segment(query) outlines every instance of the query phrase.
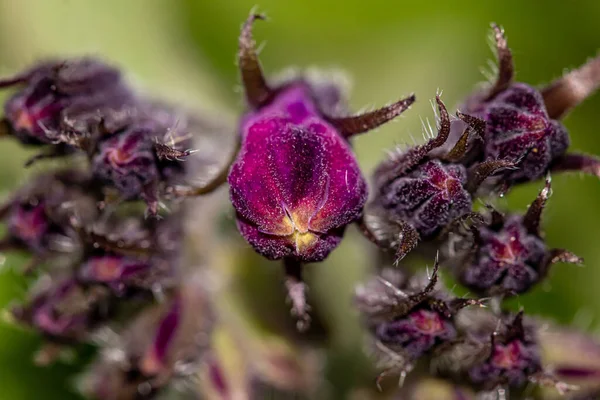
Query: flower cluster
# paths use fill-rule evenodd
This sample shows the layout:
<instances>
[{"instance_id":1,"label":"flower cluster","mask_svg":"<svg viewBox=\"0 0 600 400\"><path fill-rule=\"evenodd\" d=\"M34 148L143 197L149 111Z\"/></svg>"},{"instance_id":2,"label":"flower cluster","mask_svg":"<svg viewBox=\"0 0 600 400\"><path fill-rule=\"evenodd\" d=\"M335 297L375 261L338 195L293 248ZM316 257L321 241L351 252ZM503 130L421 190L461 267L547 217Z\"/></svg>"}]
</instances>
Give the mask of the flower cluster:
<instances>
[{"instance_id":1,"label":"flower cluster","mask_svg":"<svg viewBox=\"0 0 600 400\"><path fill-rule=\"evenodd\" d=\"M144 199L148 206L148 212L152 215L157 215L160 195L171 193L174 185L184 185L186 176L183 163L192 153L192 136L213 129L223 131L224 127L211 126L210 122L152 99L142 98L134 93L116 68L91 58L82 58L43 63L13 77L0 81L0 87L15 88L16 92L6 102L3 122L5 133L15 137L25 144L46 147L43 151L28 161L27 166L41 159L81 154L89 158L91 175L102 182L107 197L111 197L109 192L116 189L119 198L126 200ZM195 188L202 192L205 187Z\"/></svg>"},{"instance_id":2,"label":"flower cluster","mask_svg":"<svg viewBox=\"0 0 600 400\"><path fill-rule=\"evenodd\" d=\"M65 157L71 166L37 175L6 200L0 211L6 230L0 249L22 251L31 256L23 275L37 278L23 301L10 307L11 319L42 334L46 344L35 359L44 365L60 357L65 349L80 343L97 343L100 352L83 378L79 389L90 398L129 400L169 396L172 391L191 391L191 398L227 399L306 395L323 399L322 358L304 344L294 346L280 334L265 334L267 327L247 321L248 304L236 308L236 300L205 264L231 261L231 251L218 252L224 241L213 217L223 198L206 211L210 198L201 206L185 198L210 194L227 183L238 231L252 249L269 260L281 261L298 331L307 329L311 320L303 275L304 264L322 262L341 242L348 226L354 223L382 254L373 257L376 275L356 289L354 301L380 373L375 386L382 390L383 376L396 374L410 389L390 394L426 400L432 387L439 398L526 398L530 383L572 399L596 398L599 392L600 344L575 332L561 330L538 319L501 309L503 298L524 293L545 279L553 263L583 263L581 257L546 243L541 225L543 211L551 193L550 172L581 171L600 177L600 159L568 151L569 137L561 118L600 86L600 58L594 59L541 90L513 81L512 56L501 28L493 27L499 62L498 78L492 85L469 96L454 118L438 95L435 99L438 132L427 132L429 141L395 152L375 169L370 189L352 149L352 137L375 129L407 111L416 99L413 94L385 107L354 115L347 109L344 91L335 81L300 73L282 80L267 79L262 71L252 33L253 24L266 17L251 12L239 35L238 62L246 104L236 132L228 124L140 95L115 67L93 58L47 61L0 82L0 87L14 90L5 104L1 133L43 150L26 165L48 158ZM493 208L491 199L517 185L546 178L545 185L525 213L501 212ZM430 275L409 270L407 255L437 255ZM440 278L444 269L477 297L458 297L444 287ZM234 136L228 162L218 138ZM327 329L317 317L317 338L327 337ZM371 398L367 388L357 398ZM588 363L574 356L587 353Z\"/></svg>"},{"instance_id":3,"label":"flower cluster","mask_svg":"<svg viewBox=\"0 0 600 400\"><path fill-rule=\"evenodd\" d=\"M598 175L599 158L568 152L569 137L559 118L593 92L600 82L599 57L539 91L529 85L513 82L512 56L502 30L494 24L493 28L499 62L498 78L491 86L470 96L453 120L438 96L436 100L439 113L437 135L425 143L397 152L378 166L373 177L375 194L359 224L364 234L384 251L394 250L394 264L398 264L413 250L424 255L430 254L432 248L442 251L440 263L463 285L482 298L478 299L442 300L432 285L437 280L438 260L429 285L419 291L411 287L411 280L385 279L390 272L385 264L377 277L378 287L372 283L357 288L358 307L377 349L375 356L383 369L381 376L391 373L400 374L402 382L419 361L427 363L432 374L467 386L484 398L519 398L531 383L554 388L562 395L576 388L565 381L573 381L548 364L543 364L540 331L543 323L525 316L522 311L515 315L501 310L501 300L507 297L524 293L546 278L551 265L560 262L580 264L583 260L567 250L548 247L541 228L542 212L551 193L550 172L576 170ZM515 185L537 180L545 175L546 184L524 214L499 212L489 203L491 196L504 194ZM453 308L450 304L483 305L489 302L491 310ZM485 198L487 203L482 212L475 207L474 198Z\"/></svg>"},{"instance_id":4,"label":"flower cluster","mask_svg":"<svg viewBox=\"0 0 600 400\"><path fill-rule=\"evenodd\" d=\"M198 272L187 269L183 248L185 235L186 205L173 200L168 214L157 219L159 194L169 199L186 192L208 193L224 181L215 159L220 155L204 156L191 150L193 134L200 138L223 132L223 127L176 107L136 96L116 68L94 59L86 58L43 63L0 83L4 87L14 87L17 91L5 102L4 131L27 145L44 147L44 151L28 163L50 157L67 157L73 166L37 174L5 200L0 213L7 230L1 246L4 251L23 251L31 257L22 272L35 280L23 301L10 307L8 314L14 322L38 331L46 340L35 359L39 364L49 364L79 343L100 343L101 355L84 380L82 390L91 397L101 399L150 398L178 379L188 379L190 365L198 365L210 343L205 338L211 335L214 320L211 302ZM191 174L216 180L197 187L186 185ZM119 336L120 342L101 343L107 336ZM148 209L140 208L135 200L144 200ZM84 158L83 163L72 158Z\"/></svg>"}]
</instances>

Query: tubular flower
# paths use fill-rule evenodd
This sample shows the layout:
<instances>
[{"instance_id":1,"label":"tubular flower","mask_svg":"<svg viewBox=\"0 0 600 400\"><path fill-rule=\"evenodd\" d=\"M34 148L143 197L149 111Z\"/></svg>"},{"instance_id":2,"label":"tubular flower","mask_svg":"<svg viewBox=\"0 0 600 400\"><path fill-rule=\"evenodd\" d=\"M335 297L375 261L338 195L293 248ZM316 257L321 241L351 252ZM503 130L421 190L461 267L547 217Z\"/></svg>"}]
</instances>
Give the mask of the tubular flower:
<instances>
[{"instance_id":1,"label":"tubular flower","mask_svg":"<svg viewBox=\"0 0 600 400\"><path fill-rule=\"evenodd\" d=\"M518 168L503 173L499 182L505 190L516 183L539 179L551 170L557 171L576 170L600 176L600 162L597 158L581 154L567 153L570 141L566 128L559 121L570 110L594 92L600 84L600 57L596 57L578 69L572 71L546 87L539 90L529 85L513 81L514 73L513 58L502 29L493 25L499 64L497 80L489 89L472 95L465 103L464 112L485 120L485 130L483 135L482 158L487 159L507 158L515 162Z\"/></svg>"},{"instance_id":2,"label":"tubular flower","mask_svg":"<svg viewBox=\"0 0 600 400\"><path fill-rule=\"evenodd\" d=\"M337 118L326 114L323 105L328 100L305 79L292 80L274 88L268 85L261 73L251 35L251 26L255 19L263 19L261 15L251 15L244 26L240 39L239 64L250 110L241 120L241 150L229 173L230 197L238 215L238 223L241 233L258 252L271 259L289 257L305 262L321 261L339 244L344 228L359 217L367 196L366 184L348 141L350 136L373 129L395 117L410 106L415 98L410 97L388 107L358 116Z\"/></svg>"},{"instance_id":3,"label":"tubular flower","mask_svg":"<svg viewBox=\"0 0 600 400\"><path fill-rule=\"evenodd\" d=\"M413 96L383 108L357 116L337 117L327 113L339 105L339 101L331 101L341 97L332 86L315 86L302 77L274 86L265 80L257 57L251 32L253 22L264 17L252 14L244 24L239 41L239 65L249 110L241 120L241 149L229 173L230 197L237 214L238 229L257 252L272 260L286 259L287 265L323 261L340 242L346 226L359 218L367 196L367 187L349 143L349 138L353 135L369 131L396 117L414 102ZM299 285L288 281L288 288L298 313L304 315L303 291ZM300 266L287 268L294 269L294 279L299 279Z\"/></svg>"}]
</instances>

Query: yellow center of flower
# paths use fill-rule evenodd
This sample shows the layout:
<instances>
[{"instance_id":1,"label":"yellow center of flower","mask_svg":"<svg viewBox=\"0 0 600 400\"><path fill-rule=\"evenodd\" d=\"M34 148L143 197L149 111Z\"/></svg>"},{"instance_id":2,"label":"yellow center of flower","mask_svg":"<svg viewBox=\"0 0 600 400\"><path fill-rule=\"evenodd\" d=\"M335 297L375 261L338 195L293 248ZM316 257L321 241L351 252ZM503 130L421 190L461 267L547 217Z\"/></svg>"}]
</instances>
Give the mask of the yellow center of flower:
<instances>
[{"instance_id":1,"label":"yellow center of flower","mask_svg":"<svg viewBox=\"0 0 600 400\"><path fill-rule=\"evenodd\" d=\"M309 231L307 220L305 223L298 212L290 212L289 215L284 217L282 223L289 233L290 229L292 233L287 236L294 245L298 253L312 246L316 241L318 237L317 235Z\"/></svg>"}]
</instances>

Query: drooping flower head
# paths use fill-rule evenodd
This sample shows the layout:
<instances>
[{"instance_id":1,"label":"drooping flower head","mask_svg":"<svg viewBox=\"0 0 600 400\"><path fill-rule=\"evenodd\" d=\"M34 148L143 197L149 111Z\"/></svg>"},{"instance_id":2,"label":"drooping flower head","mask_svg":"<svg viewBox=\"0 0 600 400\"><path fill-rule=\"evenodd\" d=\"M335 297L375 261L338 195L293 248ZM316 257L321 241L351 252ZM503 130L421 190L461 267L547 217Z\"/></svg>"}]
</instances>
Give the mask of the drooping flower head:
<instances>
[{"instance_id":1,"label":"drooping flower head","mask_svg":"<svg viewBox=\"0 0 600 400\"><path fill-rule=\"evenodd\" d=\"M271 259L290 257L306 262L322 261L339 242L345 226L357 219L366 200L367 188L348 140L350 136L373 129L400 114L415 100L413 96L392 105L363 115L350 117L336 117L326 114L323 105L328 99L305 79L295 79L272 88L262 75L251 35L251 26L254 20L264 18L259 15L251 15L244 26L240 39L239 62L249 108L241 123L242 148L229 176L231 200L238 214L238 224L243 235L258 252Z\"/></svg>"},{"instance_id":2,"label":"drooping flower head","mask_svg":"<svg viewBox=\"0 0 600 400\"><path fill-rule=\"evenodd\" d=\"M440 150L446 143L451 131L451 122L450 117L439 95L436 99L440 117L438 135L424 144L415 146L393 155L379 165L374 174L374 180L376 195L368 209L382 219L396 235L387 239L396 250L397 262L422 240L430 240L436 237L452 222L470 215L472 207L472 195L486 178L499 170L512 167L512 163L506 160L496 159L476 164L468 168L459 162L468 150L469 136L480 129L478 120L462 114L457 115L467 123L467 127L456 144L446 152L440 153ZM372 233L371 237L377 242L382 240ZM368 231L369 227L365 224L364 228Z\"/></svg>"},{"instance_id":3,"label":"drooping flower head","mask_svg":"<svg viewBox=\"0 0 600 400\"><path fill-rule=\"evenodd\" d=\"M496 82L486 90L475 93L465 102L464 111L485 121L485 131L483 137L482 156L485 160L503 158L509 159L517 163L518 168L504 172L499 183L506 189L516 183L530 181L541 178L550 170L579 170L600 176L599 160L590 156L567 153L570 141L566 128L559 121L568 111L594 92L600 84L600 56L593 59L578 69L574 70L548 86L539 90L527 84L513 81L514 73L513 58L502 29L493 24L494 33L499 63L499 68Z\"/></svg>"},{"instance_id":4,"label":"drooping flower head","mask_svg":"<svg viewBox=\"0 0 600 400\"><path fill-rule=\"evenodd\" d=\"M369 131L392 119L408 108L414 100L413 96L383 108L357 116L341 117L329 114L341 97L333 86L316 86L303 78L293 79L275 86L266 80L261 71L251 33L252 24L257 19L265 19L262 15L251 14L244 25L239 40L239 65L249 110L240 121L241 149L228 177L231 201L236 211L239 230L256 251L270 259L287 259L289 263L315 262L323 260L340 243L345 227L360 216L367 197L367 187L349 143L349 138L353 135Z\"/></svg>"},{"instance_id":5,"label":"drooping flower head","mask_svg":"<svg viewBox=\"0 0 600 400\"><path fill-rule=\"evenodd\" d=\"M541 231L541 222L542 212L550 193L550 179L548 178L545 186L524 215L516 214L503 215L494 210L490 210L489 224L480 227L475 225L470 228L470 239L465 240L471 245L464 251L458 251L449 262L453 265L461 283L478 293L485 295L499 295L503 296L523 293L545 278L551 265L558 262L580 263L584 260L563 249L548 249ZM459 242L463 247L465 241Z\"/></svg>"}]
</instances>

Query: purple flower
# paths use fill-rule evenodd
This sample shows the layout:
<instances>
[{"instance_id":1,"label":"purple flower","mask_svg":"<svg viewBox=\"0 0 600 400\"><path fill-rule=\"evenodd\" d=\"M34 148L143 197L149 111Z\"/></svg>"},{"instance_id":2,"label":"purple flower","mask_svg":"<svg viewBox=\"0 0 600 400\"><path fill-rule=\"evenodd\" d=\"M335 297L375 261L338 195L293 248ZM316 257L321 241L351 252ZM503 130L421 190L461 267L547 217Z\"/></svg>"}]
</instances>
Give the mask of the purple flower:
<instances>
[{"instance_id":1,"label":"purple flower","mask_svg":"<svg viewBox=\"0 0 600 400\"><path fill-rule=\"evenodd\" d=\"M126 288L134 287L144 283L144 279L150 274L151 265L149 262L142 259L113 254L107 254L93 256L88 259L79 267L78 274L78 278L84 283L105 284L118 294L122 294Z\"/></svg>"},{"instance_id":2,"label":"purple flower","mask_svg":"<svg viewBox=\"0 0 600 400\"><path fill-rule=\"evenodd\" d=\"M77 280L87 285L97 285L109 287L116 296L127 297L142 293L152 292L161 295L176 284L177 268L181 256L182 220L180 213L173 213L165 220L145 219L137 217L119 218L96 223L92 229L80 233L83 244L80 257L75 264Z\"/></svg>"},{"instance_id":3,"label":"purple flower","mask_svg":"<svg viewBox=\"0 0 600 400\"><path fill-rule=\"evenodd\" d=\"M470 149L469 137L480 130L481 120L461 114L457 115L465 121L467 126L460 138L451 149L441 151L446 144L451 132L451 122L450 117L439 95L436 99L440 116L438 135L424 144L412 147L405 151L399 152L380 164L376 170L374 176L376 195L367 213L378 214L384 221L382 226L388 226L385 233L389 246L374 234L369 226L363 222L363 229L368 236L382 247L396 247L396 262L401 259L422 240L433 240L451 223L467 217L472 214L472 196L486 178L499 170L514 167L511 162L500 159L477 163L469 168L460 163Z\"/></svg>"},{"instance_id":4,"label":"purple flower","mask_svg":"<svg viewBox=\"0 0 600 400\"><path fill-rule=\"evenodd\" d=\"M79 224L86 225L95 220L98 215L96 203L100 197L98 192L88 174L72 169L55 171L39 175L19 189L0 209L0 216L7 224L7 234L0 243L1 247L6 250L17 249L27 250L32 253L33 257L26 271L30 271L38 264L48 261L52 256L69 249L76 244L78 237L72 226L72 219L76 218Z\"/></svg>"},{"instance_id":5,"label":"purple flower","mask_svg":"<svg viewBox=\"0 0 600 400\"><path fill-rule=\"evenodd\" d=\"M241 153L230 171L231 200L238 214L238 225L243 235L258 252L271 259L291 257L307 262L322 261L339 243L345 226L355 220L360 214L367 197L366 184L348 143L334 128L319 116L308 90L304 85L296 85L282 91L270 104L247 116L243 123L243 143Z\"/></svg>"},{"instance_id":6,"label":"purple flower","mask_svg":"<svg viewBox=\"0 0 600 400\"><path fill-rule=\"evenodd\" d=\"M153 144L153 132L147 129L139 129L133 128L100 142L98 149L92 160L92 168L97 177L115 186L126 199L134 199L142 195L149 204L157 201L155 192L160 176L156 161Z\"/></svg>"},{"instance_id":7,"label":"purple flower","mask_svg":"<svg viewBox=\"0 0 600 400\"><path fill-rule=\"evenodd\" d=\"M524 318L522 311L515 315L505 314L497 316L486 310L474 309L466 309L455 319L457 328L464 336L436 354L432 359L431 364L432 371L442 376L450 378L455 382L463 382L474 388L485 391L520 393L530 383L553 387L563 393L573 388L562 382L550 371L544 369L542 363L542 350L538 336L539 328L538 323Z\"/></svg>"},{"instance_id":8,"label":"purple flower","mask_svg":"<svg viewBox=\"0 0 600 400\"><path fill-rule=\"evenodd\" d=\"M33 292L31 300L25 306L15 306L11 312L16 319L31 326L50 338L59 341L77 341L84 340L93 327L107 318L109 310L107 292L100 289L89 289L84 287L71 278L68 278L51 283L41 282L42 287Z\"/></svg>"},{"instance_id":9,"label":"purple flower","mask_svg":"<svg viewBox=\"0 0 600 400\"><path fill-rule=\"evenodd\" d=\"M396 117L414 102L414 96L377 110L356 116L337 116L342 106L341 91L332 84L324 83L315 84L302 77L275 85L267 82L262 72L257 56L251 30L254 21L265 16L251 14L244 25L239 40L239 54L238 61L249 110L240 121L241 149L229 173L230 199L236 211L238 227L241 233L257 252L272 260L285 259L288 277L286 284L293 303L293 312L303 319L302 326L307 326L306 304L301 274L301 263L323 261L340 242L346 226L359 218L367 197L367 187L349 143L350 136L371 130Z\"/></svg>"},{"instance_id":10,"label":"purple flower","mask_svg":"<svg viewBox=\"0 0 600 400\"><path fill-rule=\"evenodd\" d=\"M117 109L134 100L118 69L91 58L81 58L71 60L53 61L41 63L13 77L0 81L0 87L9 87L18 86L19 90L5 103L5 121L11 133L27 144L48 144L60 141L60 133L66 122L79 116L99 113L99 109Z\"/></svg>"},{"instance_id":11,"label":"purple flower","mask_svg":"<svg viewBox=\"0 0 600 400\"><path fill-rule=\"evenodd\" d=\"M513 214L505 216L494 210L490 211L489 224L481 227L475 225L470 228L471 238L470 246L465 246L465 251L460 251L448 262L454 266L462 283L474 291L486 295L499 295L503 296L523 293L546 277L550 266L557 262L582 263L582 259L563 249L548 249L540 229L542 212L550 193L550 179L524 215Z\"/></svg>"},{"instance_id":12,"label":"purple flower","mask_svg":"<svg viewBox=\"0 0 600 400\"><path fill-rule=\"evenodd\" d=\"M356 117L335 118L326 114L324 109L332 94L315 87L302 78L273 87L268 85L260 70L251 35L251 26L254 20L264 18L259 15L251 15L244 26L240 39L239 62L250 110L243 118L241 124L242 147L229 175L230 196L237 213L240 232L258 252L271 259L292 258L304 262L322 261L339 243L345 227L359 217L367 197L367 187L348 140L351 135L368 131L399 115L414 101L414 96L379 110Z\"/></svg>"},{"instance_id":13,"label":"purple flower","mask_svg":"<svg viewBox=\"0 0 600 400\"><path fill-rule=\"evenodd\" d=\"M438 271L439 265L437 259L430 279L416 275L408 279L398 271L385 269L382 274L356 289L355 302L362 314L363 318L375 341L376 353L379 357L379 366L383 371L378 380L392 372L398 372L404 377L412 368L414 363L440 346L451 342L457 338L458 333L454 323L454 318L458 311L470 305L482 305L479 301L470 299L452 298L438 285Z\"/></svg>"},{"instance_id":14,"label":"purple flower","mask_svg":"<svg viewBox=\"0 0 600 400\"><path fill-rule=\"evenodd\" d=\"M392 349L397 348L401 349L410 359L416 360L430 350L435 346L453 339L456 337L456 331L451 320L444 315L437 311L426 307L415 309L405 316L378 325L375 331L375 337L385 345Z\"/></svg>"},{"instance_id":15,"label":"purple flower","mask_svg":"<svg viewBox=\"0 0 600 400\"><path fill-rule=\"evenodd\" d=\"M596 158L580 154L566 154L570 141L567 131L559 121L568 111L594 92L600 83L600 58L594 59L578 69L571 72L545 88L538 90L527 84L513 82L514 69L511 51L507 45L503 30L493 25L499 62L498 78L495 84L485 91L474 94L466 101L465 112L481 118L486 122L483 138L482 157L487 160L500 158L512 160L518 164L518 169L503 172L501 182L504 190L516 183L531 181L541 178L550 170L579 170L600 176L600 163Z\"/></svg>"}]
</instances>

